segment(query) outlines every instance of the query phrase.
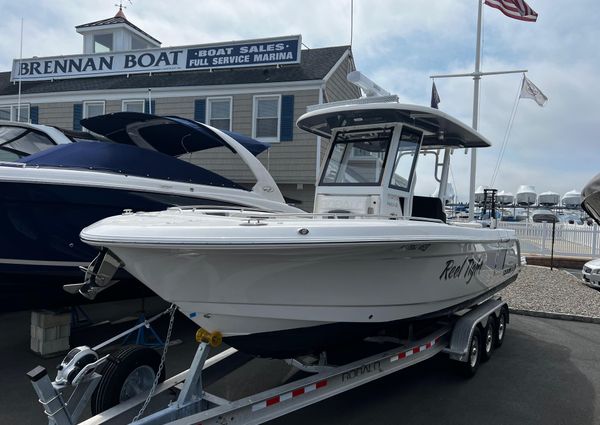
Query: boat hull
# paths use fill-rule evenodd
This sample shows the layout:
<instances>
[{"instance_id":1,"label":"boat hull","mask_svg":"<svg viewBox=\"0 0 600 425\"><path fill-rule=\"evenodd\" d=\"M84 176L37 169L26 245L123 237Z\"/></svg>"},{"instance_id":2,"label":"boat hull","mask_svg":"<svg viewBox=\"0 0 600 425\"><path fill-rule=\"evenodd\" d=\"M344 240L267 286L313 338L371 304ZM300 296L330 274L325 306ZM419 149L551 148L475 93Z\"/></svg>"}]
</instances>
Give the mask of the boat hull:
<instances>
[{"instance_id":1,"label":"boat hull","mask_svg":"<svg viewBox=\"0 0 600 425\"><path fill-rule=\"evenodd\" d=\"M78 294L69 294L62 290L62 285L82 282L84 275L78 267L88 265L98 252L96 248L82 242L78 237L81 229L103 218L122 213L123 209L127 208L137 211L161 210L174 205L233 205L228 203L191 196L184 196L155 191L117 189L100 186L82 186L75 184L55 184L34 182L0 181L0 232L2 239L0 246L0 312L15 311L36 308L48 308L81 304L89 301ZM122 285L115 286L98 297L98 301L154 295L154 294L124 271L118 278L124 281Z\"/></svg>"},{"instance_id":2,"label":"boat hull","mask_svg":"<svg viewBox=\"0 0 600 425\"><path fill-rule=\"evenodd\" d=\"M184 248L148 248L116 246L109 247L125 264L126 269L165 300L175 303L190 319L206 330L221 332L232 346L259 356L284 357L323 350L332 340L337 344L347 339L344 335L354 338L388 328L403 321L447 315L489 296L516 278L519 268L519 243L513 239L502 241L463 242L449 241L324 244L284 244L253 246L219 246Z\"/></svg>"}]
</instances>

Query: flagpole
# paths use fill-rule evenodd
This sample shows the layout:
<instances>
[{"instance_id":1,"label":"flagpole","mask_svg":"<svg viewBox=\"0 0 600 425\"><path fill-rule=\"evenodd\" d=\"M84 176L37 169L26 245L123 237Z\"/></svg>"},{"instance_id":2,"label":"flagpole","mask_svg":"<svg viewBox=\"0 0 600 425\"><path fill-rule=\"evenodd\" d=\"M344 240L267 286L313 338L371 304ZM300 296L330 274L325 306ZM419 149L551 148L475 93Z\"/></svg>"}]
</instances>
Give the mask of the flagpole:
<instances>
[{"instance_id":1,"label":"flagpole","mask_svg":"<svg viewBox=\"0 0 600 425\"><path fill-rule=\"evenodd\" d=\"M475 68L474 73L445 74L430 75L430 79L441 78L464 77L472 77L474 81L473 104L472 127L474 130L478 130L479 114L479 105L480 81L482 76L491 75L509 74L514 73L526 73L527 70L493 71L491 72L481 72L481 51L482 29L483 0L478 0L478 6L477 31L476 45ZM474 206L476 175L476 163L477 161L476 148L471 148L470 178L469 191L469 220L474 220Z\"/></svg>"},{"instance_id":2,"label":"flagpole","mask_svg":"<svg viewBox=\"0 0 600 425\"><path fill-rule=\"evenodd\" d=\"M18 75L19 75L18 90L17 114L17 122L20 122L21 102L21 92L22 84L21 65L22 60L23 40L23 18L21 18L20 44L19 66L19 70Z\"/></svg>"},{"instance_id":3,"label":"flagpole","mask_svg":"<svg viewBox=\"0 0 600 425\"><path fill-rule=\"evenodd\" d=\"M474 130L478 130L479 112L479 97L480 81L481 77L480 72L481 57L482 15L482 4L483 0L478 0L477 36L476 45L475 68L473 77L474 81L473 107L472 126ZM471 149L470 186L469 195L469 219L470 221L474 220L474 202L476 178L476 158L477 150L474 148Z\"/></svg>"}]
</instances>

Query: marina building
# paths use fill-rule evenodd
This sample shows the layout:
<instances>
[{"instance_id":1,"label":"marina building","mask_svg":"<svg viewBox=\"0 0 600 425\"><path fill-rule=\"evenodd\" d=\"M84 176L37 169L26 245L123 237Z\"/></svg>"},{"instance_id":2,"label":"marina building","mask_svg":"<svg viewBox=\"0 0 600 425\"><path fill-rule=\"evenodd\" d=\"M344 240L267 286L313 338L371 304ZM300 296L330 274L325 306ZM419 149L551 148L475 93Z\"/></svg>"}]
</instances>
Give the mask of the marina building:
<instances>
[{"instance_id":1,"label":"marina building","mask_svg":"<svg viewBox=\"0 0 600 425\"><path fill-rule=\"evenodd\" d=\"M224 130L236 132L270 143L273 147L258 157L271 173L288 201L308 211L312 210L316 176L328 141L298 130L294 124L310 105L360 97L360 90L346 80L346 75L356 69L350 46L303 48L300 35L251 40L161 48L161 42L129 21L120 8L114 17L80 25L75 29L83 38L82 54L14 60L12 71L0 72L0 120L18 120L82 131L81 119L93 116L123 111L179 116L205 123ZM189 160L237 181L252 185L252 178L231 153L226 150L209 155L189 155Z\"/></svg>"}]
</instances>

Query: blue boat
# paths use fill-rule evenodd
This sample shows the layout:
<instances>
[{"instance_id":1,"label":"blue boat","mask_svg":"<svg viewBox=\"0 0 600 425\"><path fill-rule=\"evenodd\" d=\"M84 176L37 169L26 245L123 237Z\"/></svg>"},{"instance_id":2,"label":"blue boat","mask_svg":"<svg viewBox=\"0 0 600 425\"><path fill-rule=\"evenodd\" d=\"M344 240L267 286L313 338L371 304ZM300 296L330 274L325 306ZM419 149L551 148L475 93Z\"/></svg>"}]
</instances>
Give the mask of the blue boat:
<instances>
[{"instance_id":1,"label":"blue boat","mask_svg":"<svg viewBox=\"0 0 600 425\"><path fill-rule=\"evenodd\" d=\"M243 207L282 212L299 212L296 208L288 206L272 178L255 156L267 149L268 145L245 136L219 130L194 121L176 117L165 117L136 113L117 113L82 120L82 125L104 140L61 143L29 155L23 155L12 162L0 162L0 300L0 312L26 309L80 304L86 300L82 296L65 293L61 286L81 282L84 276L78 267L88 265L98 252L79 240L80 229L106 217L121 214L124 210L139 211L156 211L179 206L198 206ZM220 175L182 159L177 156L224 147L244 160L257 183L249 189ZM134 283L102 292L98 301L147 294L143 286ZM120 280L132 278L120 275Z\"/></svg>"}]
</instances>

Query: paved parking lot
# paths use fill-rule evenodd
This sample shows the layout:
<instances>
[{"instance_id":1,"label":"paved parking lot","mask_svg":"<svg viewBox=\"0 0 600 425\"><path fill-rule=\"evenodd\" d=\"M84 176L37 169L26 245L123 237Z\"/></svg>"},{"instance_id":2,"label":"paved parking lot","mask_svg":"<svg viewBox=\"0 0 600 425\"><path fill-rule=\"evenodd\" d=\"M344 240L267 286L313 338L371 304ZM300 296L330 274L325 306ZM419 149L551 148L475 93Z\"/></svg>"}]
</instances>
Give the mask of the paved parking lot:
<instances>
[{"instance_id":1,"label":"paved parking lot","mask_svg":"<svg viewBox=\"0 0 600 425\"><path fill-rule=\"evenodd\" d=\"M465 380L455 373L454 364L443 355L327 400L271 422L275 424L362 424L366 423L389 424L556 424L600 424L600 403L597 396L600 387L600 325L543 319L513 315L505 344L495 353L491 361L483 365L473 379ZM2 363L0 405L0 424L42 424L46 421L25 373L37 364L44 364L54 376L53 369L60 359L40 360L28 350L28 314L17 314L0 315L0 365ZM167 373L172 374L187 368L195 350L193 325L180 315L176 322L175 336L184 340L183 344L170 348ZM255 363L249 363L238 378L244 379L245 387L270 379L276 380L275 371L259 372ZM111 329L74 334L79 344L84 339L96 340ZM164 332L164 322L156 325L158 332Z\"/></svg>"}]
</instances>

